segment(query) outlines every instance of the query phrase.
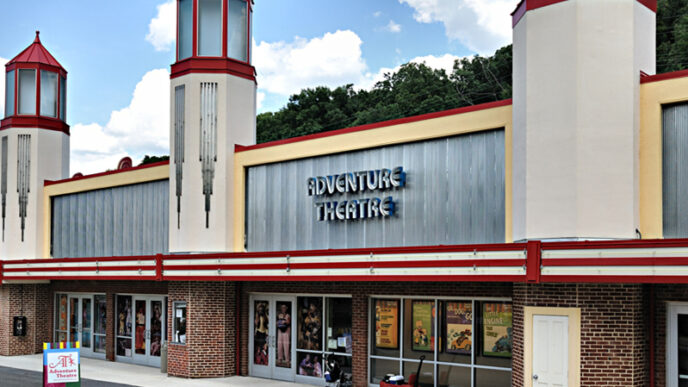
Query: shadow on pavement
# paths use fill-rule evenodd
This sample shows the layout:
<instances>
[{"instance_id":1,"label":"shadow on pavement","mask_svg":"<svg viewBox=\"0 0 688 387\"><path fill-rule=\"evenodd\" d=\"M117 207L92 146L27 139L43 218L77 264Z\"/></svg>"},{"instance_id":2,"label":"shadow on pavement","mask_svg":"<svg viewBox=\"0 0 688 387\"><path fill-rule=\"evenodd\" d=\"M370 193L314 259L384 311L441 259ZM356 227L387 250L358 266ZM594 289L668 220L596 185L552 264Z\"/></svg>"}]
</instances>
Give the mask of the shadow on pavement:
<instances>
[{"instance_id":1,"label":"shadow on pavement","mask_svg":"<svg viewBox=\"0 0 688 387\"><path fill-rule=\"evenodd\" d=\"M42 380L43 374L39 372L31 371L0 366L0 384L4 387L15 387L42 386ZM130 385L106 382L87 379L82 379L81 387L133 387Z\"/></svg>"}]
</instances>

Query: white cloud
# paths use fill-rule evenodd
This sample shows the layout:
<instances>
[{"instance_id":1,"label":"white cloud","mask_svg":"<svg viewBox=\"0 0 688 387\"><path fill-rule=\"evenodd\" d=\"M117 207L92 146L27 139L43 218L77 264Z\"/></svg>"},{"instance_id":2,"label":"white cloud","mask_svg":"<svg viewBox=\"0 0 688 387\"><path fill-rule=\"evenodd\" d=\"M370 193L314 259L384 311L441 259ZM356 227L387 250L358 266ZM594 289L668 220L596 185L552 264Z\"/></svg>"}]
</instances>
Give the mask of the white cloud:
<instances>
[{"instance_id":1,"label":"white cloud","mask_svg":"<svg viewBox=\"0 0 688 387\"><path fill-rule=\"evenodd\" d=\"M401 32L401 25L396 23L392 20L390 20L388 24L385 28L388 31L393 33L397 33Z\"/></svg>"},{"instance_id":2,"label":"white cloud","mask_svg":"<svg viewBox=\"0 0 688 387\"><path fill-rule=\"evenodd\" d=\"M448 38L459 41L470 49L480 54L491 54L498 48L511 42L512 27L510 14L517 4L519 0L399 0L400 3L406 3L414 9L414 17L416 21L423 23L443 22L445 29L445 33Z\"/></svg>"},{"instance_id":3,"label":"white cloud","mask_svg":"<svg viewBox=\"0 0 688 387\"><path fill-rule=\"evenodd\" d=\"M382 12L381 11L377 11L373 13L373 16L376 18L381 16L382 14Z\"/></svg>"},{"instance_id":4,"label":"white cloud","mask_svg":"<svg viewBox=\"0 0 688 387\"><path fill-rule=\"evenodd\" d=\"M155 47L156 51L170 51L174 44L176 37L176 3L174 0L170 0L157 6L158 13L155 18L151 19L149 26L149 32L145 39Z\"/></svg>"},{"instance_id":5,"label":"white cloud","mask_svg":"<svg viewBox=\"0 0 688 387\"><path fill-rule=\"evenodd\" d=\"M4 118L5 98L5 84L6 76L3 70L0 74L0 119ZM0 69L5 70L5 65L9 60L1 57L0 58Z\"/></svg>"},{"instance_id":6,"label":"white cloud","mask_svg":"<svg viewBox=\"0 0 688 387\"><path fill-rule=\"evenodd\" d=\"M145 154L165 155L169 153L169 72L165 69L156 69L145 74L136 86L129 106L112 112L108 123L104 126L94 123L73 125L71 129L71 172L93 173L115 168L119 160L125 156L130 156L137 164Z\"/></svg>"},{"instance_id":7,"label":"white cloud","mask_svg":"<svg viewBox=\"0 0 688 387\"><path fill-rule=\"evenodd\" d=\"M355 83L361 80L367 66L362 56L361 47L362 42L357 34L349 30L343 31L339 30L310 40L296 37L293 42L288 43L283 41L271 43L261 42L254 47L254 63L258 72L258 84L262 91L283 95L290 95L298 92L304 88L320 86L337 86L348 83Z\"/></svg>"}]
</instances>

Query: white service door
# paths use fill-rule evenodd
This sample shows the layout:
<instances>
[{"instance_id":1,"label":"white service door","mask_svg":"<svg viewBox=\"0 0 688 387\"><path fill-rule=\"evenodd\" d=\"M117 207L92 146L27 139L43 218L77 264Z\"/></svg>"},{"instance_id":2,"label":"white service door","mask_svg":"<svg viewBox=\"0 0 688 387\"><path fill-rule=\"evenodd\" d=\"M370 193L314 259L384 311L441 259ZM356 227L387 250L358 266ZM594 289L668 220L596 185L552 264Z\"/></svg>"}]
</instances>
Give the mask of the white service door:
<instances>
[{"instance_id":1,"label":"white service door","mask_svg":"<svg viewBox=\"0 0 688 387\"><path fill-rule=\"evenodd\" d=\"M569 350L568 345L569 338L568 331L568 316L533 315L533 339L532 358L533 370L532 379L534 387L564 387L568 385L568 354Z\"/></svg>"}]
</instances>

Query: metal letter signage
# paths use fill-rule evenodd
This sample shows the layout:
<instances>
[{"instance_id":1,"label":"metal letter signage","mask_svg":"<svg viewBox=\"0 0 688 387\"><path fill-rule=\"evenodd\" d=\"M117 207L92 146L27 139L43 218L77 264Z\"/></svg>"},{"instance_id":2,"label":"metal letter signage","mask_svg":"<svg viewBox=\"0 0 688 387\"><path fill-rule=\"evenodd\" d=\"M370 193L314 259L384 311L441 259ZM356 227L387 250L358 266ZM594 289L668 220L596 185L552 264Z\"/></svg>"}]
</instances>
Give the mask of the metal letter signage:
<instances>
[{"instance_id":1,"label":"metal letter signage","mask_svg":"<svg viewBox=\"0 0 688 387\"><path fill-rule=\"evenodd\" d=\"M307 182L308 196L331 196L335 194L373 192L404 188L406 184L406 173L400 165L393 169L370 170L355 172L350 172L334 175L310 177ZM376 197L337 201L323 201L315 203L317 221L353 220L393 216L395 211L395 203L392 196L382 198Z\"/></svg>"}]
</instances>

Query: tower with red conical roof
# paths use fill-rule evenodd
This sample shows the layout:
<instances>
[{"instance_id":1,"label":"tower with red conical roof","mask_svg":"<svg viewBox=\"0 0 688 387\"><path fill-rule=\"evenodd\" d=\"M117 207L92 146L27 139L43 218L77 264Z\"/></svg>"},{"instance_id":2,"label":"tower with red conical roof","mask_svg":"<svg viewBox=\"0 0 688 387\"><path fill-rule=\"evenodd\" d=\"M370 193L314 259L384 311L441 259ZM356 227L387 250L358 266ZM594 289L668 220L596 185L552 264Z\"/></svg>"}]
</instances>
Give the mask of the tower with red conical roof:
<instances>
[{"instance_id":1,"label":"tower with red conical roof","mask_svg":"<svg viewBox=\"0 0 688 387\"><path fill-rule=\"evenodd\" d=\"M0 258L39 258L43 250L43 180L56 180L66 178L69 172L69 127L66 123L66 92L67 72L42 44L37 30L34 42L6 64L5 116L0 122L0 205L1 217Z\"/></svg>"},{"instance_id":2,"label":"tower with red conical roof","mask_svg":"<svg viewBox=\"0 0 688 387\"><path fill-rule=\"evenodd\" d=\"M170 206L169 210L170 248L171 252L232 251L236 249L232 224L234 204L234 145L253 145L256 139L256 87L255 70L251 63L251 44L252 0L177 0L177 28L176 61L171 68L170 185Z\"/></svg>"}]
</instances>

